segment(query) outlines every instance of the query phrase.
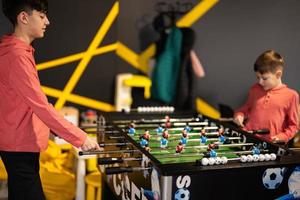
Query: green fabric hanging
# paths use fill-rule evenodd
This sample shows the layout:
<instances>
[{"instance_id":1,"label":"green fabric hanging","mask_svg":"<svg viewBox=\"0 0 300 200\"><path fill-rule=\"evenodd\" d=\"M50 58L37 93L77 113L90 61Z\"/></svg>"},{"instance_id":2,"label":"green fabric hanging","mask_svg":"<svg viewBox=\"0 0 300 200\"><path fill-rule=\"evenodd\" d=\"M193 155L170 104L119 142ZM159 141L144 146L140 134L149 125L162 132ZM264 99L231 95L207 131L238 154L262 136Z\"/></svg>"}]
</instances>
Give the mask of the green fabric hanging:
<instances>
[{"instance_id":1,"label":"green fabric hanging","mask_svg":"<svg viewBox=\"0 0 300 200\"><path fill-rule=\"evenodd\" d=\"M182 35L181 30L174 26L169 34L166 41L165 47L161 54L158 57L152 75L152 85L151 92L152 97L161 101L169 104L173 102L176 96L177 84L180 66L180 57L182 42Z\"/></svg>"}]
</instances>

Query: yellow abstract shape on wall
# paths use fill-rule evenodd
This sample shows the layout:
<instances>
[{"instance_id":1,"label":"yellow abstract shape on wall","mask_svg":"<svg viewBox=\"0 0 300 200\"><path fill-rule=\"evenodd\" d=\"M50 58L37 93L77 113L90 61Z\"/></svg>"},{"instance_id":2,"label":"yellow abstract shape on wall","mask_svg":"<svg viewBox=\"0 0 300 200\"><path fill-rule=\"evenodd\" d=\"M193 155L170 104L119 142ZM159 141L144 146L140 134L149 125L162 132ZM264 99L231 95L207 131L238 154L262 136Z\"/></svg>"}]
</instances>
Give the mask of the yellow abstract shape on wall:
<instances>
[{"instance_id":1,"label":"yellow abstract shape on wall","mask_svg":"<svg viewBox=\"0 0 300 200\"><path fill-rule=\"evenodd\" d=\"M196 100L196 108L197 112L202 113L202 114L212 118L215 119L219 119L221 116L220 112L216 109L210 105L202 99L198 97Z\"/></svg>"},{"instance_id":2,"label":"yellow abstract shape on wall","mask_svg":"<svg viewBox=\"0 0 300 200\"><path fill-rule=\"evenodd\" d=\"M99 47L105 36L111 27L111 26L116 19L119 13L119 1L116 1L110 11L88 48L87 51L78 53L61 58L46 62L37 65L37 70L43 70L60 66L75 61L80 61L73 74L72 74L65 87L62 91L48 87L43 86L42 88L46 94L46 95L58 98L55 106L58 110L63 107L66 101L92 108L105 111L115 111L115 106L93 99L73 94L71 94L85 70L93 56L115 51L119 57L137 69L146 74L149 68L149 59L155 55L155 44L151 44L145 51L140 54L136 53L121 42L119 42L101 47ZM179 27L189 27L202 17L209 10L219 1L217 0L203 0L195 6L192 10L181 18L176 24Z\"/></svg>"}]
</instances>

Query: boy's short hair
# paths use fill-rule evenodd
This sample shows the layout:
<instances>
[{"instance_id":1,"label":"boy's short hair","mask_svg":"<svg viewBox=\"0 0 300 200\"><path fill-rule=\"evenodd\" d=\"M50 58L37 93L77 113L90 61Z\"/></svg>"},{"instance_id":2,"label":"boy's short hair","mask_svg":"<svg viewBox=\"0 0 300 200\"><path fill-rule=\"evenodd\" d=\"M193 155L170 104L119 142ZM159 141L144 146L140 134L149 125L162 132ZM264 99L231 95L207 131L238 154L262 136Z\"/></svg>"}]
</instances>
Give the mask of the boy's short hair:
<instances>
[{"instance_id":1,"label":"boy's short hair","mask_svg":"<svg viewBox=\"0 0 300 200\"><path fill-rule=\"evenodd\" d=\"M281 55L273 50L267 50L258 57L254 65L254 71L262 74L270 72L273 73L275 73L278 69L283 70L284 61Z\"/></svg>"},{"instance_id":2,"label":"boy's short hair","mask_svg":"<svg viewBox=\"0 0 300 200\"><path fill-rule=\"evenodd\" d=\"M27 12L27 13L31 14L32 11L35 10L45 13L49 12L48 11L48 1L46 0L2 0L2 9L4 14L14 26L17 24L17 16L23 11Z\"/></svg>"}]
</instances>

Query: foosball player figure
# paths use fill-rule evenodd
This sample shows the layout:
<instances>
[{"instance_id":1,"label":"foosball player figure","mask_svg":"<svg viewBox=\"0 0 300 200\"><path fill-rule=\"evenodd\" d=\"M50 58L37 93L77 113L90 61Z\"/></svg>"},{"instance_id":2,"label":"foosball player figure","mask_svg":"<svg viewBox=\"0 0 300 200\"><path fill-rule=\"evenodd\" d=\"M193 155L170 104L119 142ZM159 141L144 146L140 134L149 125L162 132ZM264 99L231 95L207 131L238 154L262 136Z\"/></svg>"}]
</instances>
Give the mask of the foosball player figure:
<instances>
[{"instance_id":1,"label":"foosball player figure","mask_svg":"<svg viewBox=\"0 0 300 200\"><path fill-rule=\"evenodd\" d=\"M220 143L224 143L226 141L226 137L224 135L224 129L223 128L219 128L218 133L219 141Z\"/></svg>"},{"instance_id":2,"label":"foosball player figure","mask_svg":"<svg viewBox=\"0 0 300 200\"><path fill-rule=\"evenodd\" d=\"M206 133L204 127L202 130L201 128L200 137L200 144L205 144L207 141L207 137L205 135Z\"/></svg>"},{"instance_id":3,"label":"foosball player figure","mask_svg":"<svg viewBox=\"0 0 300 200\"><path fill-rule=\"evenodd\" d=\"M168 143L168 141L169 135L167 130L164 130L164 131L162 135L161 142L160 147L161 145L161 148L165 149L167 147Z\"/></svg>"},{"instance_id":4,"label":"foosball player figure","mask_svg":"<svg viewBox=\"0 0 300 200\"><path fill-rule=\"evenodd\" d=\"M148 142L145 138L141 137L140 139L140 143L141 147L145 148L148 144Z\"/></svg>"},{"instance_id":5,"label":"foosball player figure","mask_svg":"<svg viewBox=\"0 0 300 200\"><path fill-rule=\"evenodd\" d=\"M165 124L166 129L167 128L171 128L172 125L170 121L170 117L168 115L166 116L165 117L165 121L166 119Z\"/></svg>"},{"instance_id":6,"label":"foosball player figure","mask_svg":"<svg viewBox=\"0 0 300 200\"><path fill-rule=\"evenodd\" d=\"M188 125L184 127L184 131L185 130L188 132L192 131L191 130L191 129Z\"/></svg>"},{"instance_id":7,"label":"foosball player figure","mask_svg":"<svg viewBox=\"0 0 300 200\"><path fill-rule=\"evenodd\" d=\"M150 135L149 130L145 130L144 135L143 133L143 138L149 141L150 139Z\"/></svg>"},{"instance_id":8,"label":"foosball player figure","mask_svg":"<svg viewBox=\"0 0 300 200\"><path fill-rule=\"evenodd\" d=\"M209 152L209 157L217 157L217 154L215 150L213 150L218 148L218 145L216 144L209 144L207 148L208 154Z\"/></svg>"},{"instance_id":9,"label":"foosball player figure","mask_svg":"<svg viewBox=\"0 0 300 200\"><path fill-rule=\"evenodd\" d=\"M176 147L176 153L179 154L184 150L184 146L181 141L180 141Z\"/></svg>"},{"instance_id":10,"label":"foosball player figure","mask_svg":"<svg viewBox=\"0 0 300 200\"><path fill-rule=\"evenodd\" d=\"M162 135L164 128L163 130L162 126L160 126L156 129L157 135Z\"/></svg>"},{"instance_id":11,"label":"foosball player figure","mask_svg":"<svg viewBox=\"0 0 300 200\"><path fill-rule=\"evenodd\" d=\"M180 141L184 147L187 143L188 141L188 134L186 130L184 130L186 129L182 130L182 135Z\"/></svg>"},{"instance_id":12,"label":"foosball player figure","mask_svg":"<svg viewBox=\"0 0 300 200\"><path fill-rule=\"evenodd\" d=\"M253 155L259 155L260 153L260 149L258 147L254 146L253 145L252 151Z\"/></svg>"},{"instance_id":13,"label":"foosball player figure","mask_svg":"<svg viewBox=\"0 0 300 200\"><path fill-rule=\"evenodd\" d=\"M132 122L131 122L128 127L129 127L128 133L131 135L134 135L136 131L135 128L135 124Z\"/></svg>"},{"instance_id":14,"label":"foosball player figure","mask_svg":"<svg viewBox=\"0 0 300 200\"><path fill-rule=\"evenodd\" d=\"M168 129L164 129L163 134L162 132L162 137L168 139L169 137Z\"/></svg>"}]
</instances>

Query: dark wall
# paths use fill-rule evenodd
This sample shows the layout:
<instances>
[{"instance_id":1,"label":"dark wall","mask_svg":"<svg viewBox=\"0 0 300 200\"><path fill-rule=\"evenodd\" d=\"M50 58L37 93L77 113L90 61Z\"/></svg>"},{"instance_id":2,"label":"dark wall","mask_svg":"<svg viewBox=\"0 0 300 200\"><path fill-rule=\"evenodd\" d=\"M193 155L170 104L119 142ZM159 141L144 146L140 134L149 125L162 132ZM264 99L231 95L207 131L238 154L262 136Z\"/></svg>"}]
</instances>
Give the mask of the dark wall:
<instances>
[{"instance_id":1,"label":"dark wall","mask_svg":"<svg viewBox=\"0 0 300 200\"><path fill-rule=\"evenodd\" d=\"M248 88L254 83L255 77L252 68L254 62L258 55L268 49L274 49L284 56L286 63L286 69L282 80L290 86L300 92L300 81L297 77L298 73L298 52L300 52L299 25L300 17L299 13L300 7L300 1L296 0L251 0L246 1L234 0L221 0L191 27L198 33L195 49L201 60L206 72L206 77L198 80L196 94L216 107L220 103L227 104L234 108L240 106L245 100ZM39 63L85 51L116 0L89 0L83 1L77 0L49 1L50 9L49 16L51 23L44 39L35 42L37 64ZM142 52L148 44L157 39L158 35L153 31L152 24L153 19L157 13L154 8L158 0L127 0L120 2L120 11L118 19L106 36L101 46L120 41L137 53ZM138 71L112 52L94 57L74 90L74 93L112 104L114 95L114 78L117 73L126 72L138 73ZM39 72L40 78L43 85L62 90L79 61L67 64L57 68L48 69ZM7 32L12 28L1 12L0 17L0 35ZM195 5L201 1L190 0ZM168 4L176 2L168 0ZM53 103L57 100L50 98ZM182 0L178 2L187 2L186 0Z\"/></svg>"},{"instance_id":2,"label":"dark wall","mask_svg":"<svg viewBox=\"0 0 300 200\"><path fill-rule=\"evenodd\" d=\"M86 51L115 2L115 0L107 0L103 1L95 0L82 1L78 0L72 0L56 1L51 0L49 3L49 12L48 17L50 21L50 25L47 30L44 38L36 40L33 45L36 50L35 56L37 64L53 60L78 53ZM110 52L93 57L72 93L86 97L113 104L114 90L114 76L119 71L116 64L118 59L114 52ZM39 74L42 85L62 90L80 61L79 60L61 66L39 71ZM115 43L117 40L117 19L106 35L99 47ZM11 32L11 26L1 12L0 19L1 24L0 29L0 34ZM56 103L56 98L48 97L52 103Z\"/></svg>"},{"instance_id":3,"label":"dark wall","mask_svg":"<svg viewBox=\"0 0 300 200\"><path fill-rule=\"evenodd\" d=\"M207 75L204 79L198 81L198 95L204 98L210 102L228 104L234 107L240 106L247 94L247 90L255 80L253 69L253 65L259 54L268 49L274 49L284 56L286 67L283 78L283 82L300 92L300 81L298 77L300 71L298 67L299 63L300 37L299 38L300 28L300 17L299 13L300 7L300 1L294 0L285 1L277 0L256 0L252 1L222 0L206 15L193 26L197 33L198 38L196 48L206 69Z\"/></svg>"},{"instance_id":4,"label":"dark wall","mask_svg":"<svg viewBox=\"0 0 300 200\"><path fill-rule=\"evenodd\" d=\"M254 0L250 1L230 0L221 0L200 19L191 27L197 32L197 38L195 49L201 60L206 72L206 77L197 80L197 85L196 94L208 102L215 106L221 103L236 108L242 105L246 98L249 87L256 81L253 71L253 64L260 53L268 49L273 49L284 56L286 64L286 69L284 73L283 82L300 92L300 81L297 77L300 71L298 68L298 53L300 49L300 17L299 13L300 7L300 1L294 0L285 1L279 0ZM153 19L157 13L154 11L155 5L158 1L151 1L127 0L126 3L121 4L121 8L119 29L125 34L118 36L129 46L137 51L143 50L139 36L147 28L149 36L150 28ZM156 36L150 33L151 37L145 38L146 41ZM199 1L189 1L196 5ZM170 3L173 1L164 1Z\"/></svg>"}]
</instances>

